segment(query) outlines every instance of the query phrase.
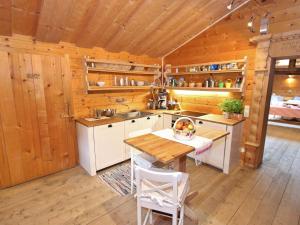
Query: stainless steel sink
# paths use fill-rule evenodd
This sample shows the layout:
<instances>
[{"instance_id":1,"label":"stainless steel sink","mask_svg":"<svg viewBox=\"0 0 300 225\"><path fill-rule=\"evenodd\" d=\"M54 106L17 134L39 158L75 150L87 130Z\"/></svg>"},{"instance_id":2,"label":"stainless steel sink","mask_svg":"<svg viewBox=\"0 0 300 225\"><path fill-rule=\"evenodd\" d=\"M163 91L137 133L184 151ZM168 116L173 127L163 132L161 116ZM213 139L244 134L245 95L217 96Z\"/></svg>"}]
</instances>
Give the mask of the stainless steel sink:
<instances>
[{"instance_id":1,"label":"stainless steel sink","mask_svg":"<svg viewBox=\"0 0 300 225\"><path fill-rule=\"evenodd\" d=\"M137 111L133 112L119 113L118 113L114 116L119 117L120 117L124 119L128 119L139 118L146 117L151 115L154 113L146 112Z\"/></svg>"}]
</instances>

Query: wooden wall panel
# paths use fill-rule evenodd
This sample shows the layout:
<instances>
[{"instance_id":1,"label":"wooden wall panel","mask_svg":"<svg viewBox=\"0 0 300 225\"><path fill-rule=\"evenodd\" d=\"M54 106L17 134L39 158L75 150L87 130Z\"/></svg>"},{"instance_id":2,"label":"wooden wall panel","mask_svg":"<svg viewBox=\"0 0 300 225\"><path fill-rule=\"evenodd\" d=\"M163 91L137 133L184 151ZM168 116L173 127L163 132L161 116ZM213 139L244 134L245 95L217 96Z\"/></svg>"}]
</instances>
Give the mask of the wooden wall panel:
<instances>
[{"instance_id":1,"label":"wooden wall panel","mask_svg":"<svg viewBox=\"0 0 300 225\"><path fill-rule=\"evenodd\" d=\"M249 60L246 84L246 92L244 98L246 105L251 105L254 81L254 74L256 51L256 46L249 43L249 39L254 36L258 35L259 26L258 22L260 18L267 10L271 12L270 19L270 32L276 33L299 29L300 15L299 13L300 7L299 1L288 0L286 1L275 0L273 1L267 1L267 3L260 6L253 1L248 4L208 30L197 37L165 58L165 63L174 65L198 63L213 61L218 61L234 59L239 59L247 56ZM187 104L183 104L183 108L189 110L197 109L201 111L206 110L209 112L219 112L218 107L210 103L204 104L201 102L198 103L194 102L195 96L186 96L184 101L189 103ZM247 23L254 11L256 16L255 27L256 33L251 33L247 28ZM246 132L244 136L247 136L249 126L249 122L247 119L245 129ZM240 98L236 94L235 98ZM197 98L201 98L200 94ZM221 101L221 97L217 99Z\"/></svg>"},{"instance_id":2,"label":"wooden wall panel","mask_svg":"<svg viewBox=\"0 0 300 225\"><path fill-rule=\"evenodd\" d=\"M72 98L75 117L80 117L89 116L92 110L97 107L100 108L111 108L109 107L117 108L118 111L126 111L129 109L122 105L118 105L114 102L115 98L121 95L125 98L131 109L145 109L149 92L145 91L135 91L111 92L87 95L85 89L83 63L83 57L86 55L97 58L106 59L130 61L153 64L162 62L157 58L153 58L146 56L136 56L125 52L115 53L108 52L100 48L95 48L91 49L85 48L79 48L72 44L67 43L53 44L35 41L31 37L18 35L14 35L13 37L8 37L0 36L0 49L15 52L22 52L53 55L61 55L68 54L70 59L70 64L72 76Z\"/></svg>"},{"instance_id":3,"label":"wooden wall panel","mask_svg":"<svg viewBox=\"0 0 300 225\"><path fill-rule=\"evenodd\" d=\"M274 78L273 89L273 93L289 98L295 97L296 96L300 96L300 76L295 76L290 78L286 75L276 75Z\"/></svg>"},{"instance_id":4,"label":"wooden wall panel","mask_svg":"<svg viewBox=\"0 0 300 225\"><path fill-rule=\"evenodd\" d=\"M0 164L0 187L9 185L11 182L9 166L8 161L7 144L5 140L6 133L6 127L4 127L3 121L6 120L6 115L2 115L2 113L0 113ZM5 52L1 52L0 50L0 72L1 78L5 81L10 75L10 70L9 65L8 54ZM2 112L3 107L6 107L7 99L8 98L5 98L0 100L0 111ZM0 96L5 90L5 82L1 81L0 84Z\"/></svg>"}]
</instances>

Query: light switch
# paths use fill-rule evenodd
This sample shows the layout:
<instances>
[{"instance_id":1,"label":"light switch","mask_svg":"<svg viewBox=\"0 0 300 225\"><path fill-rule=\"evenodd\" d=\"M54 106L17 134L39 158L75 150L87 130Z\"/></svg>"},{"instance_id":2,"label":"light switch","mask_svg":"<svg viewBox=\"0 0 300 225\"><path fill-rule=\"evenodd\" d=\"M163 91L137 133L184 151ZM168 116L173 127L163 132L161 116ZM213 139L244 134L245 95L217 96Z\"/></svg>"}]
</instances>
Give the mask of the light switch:
<instances>
[{"instance_id":1,"label":"light switch","mask_svg":"<svg viewBox=\"0 0 300 225\"><path fill-rule=\"evenodd\" d=\"M250 106L249 105L245 105L244 110L244 117L249 117L250 111Z\"/></svg>"}]
</instances>

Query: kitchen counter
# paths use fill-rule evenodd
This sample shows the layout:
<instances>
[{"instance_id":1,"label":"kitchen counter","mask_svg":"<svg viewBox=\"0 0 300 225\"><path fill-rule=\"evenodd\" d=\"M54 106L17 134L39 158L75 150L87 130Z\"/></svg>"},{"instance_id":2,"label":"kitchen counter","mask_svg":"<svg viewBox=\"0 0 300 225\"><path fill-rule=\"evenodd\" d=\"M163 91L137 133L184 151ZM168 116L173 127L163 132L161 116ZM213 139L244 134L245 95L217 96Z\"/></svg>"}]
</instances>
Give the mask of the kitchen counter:
<instances>
[{"instance_id":1,"label":"kitchen counter","mask_svg":"<svg viewBox=\"0 0 300 225\"><path fill-rule=\"evenodd\" d=\"M77 120L75 121L85 126L90 127L99 126L113 123L125 121L125 119L118 117L114 117L110 118L99 119L91 121L90 121L84 118L75 119Z\"/></svg>"},{"instance_id":2,"label":"kitchen counter","mask_svg":"<svg viewBox=\"0 0 300 225\"><path fill-rule=\"evenodd\" d=\"M245 119L246 118L240 119L225 119L223 115L215 114L208 114L206 115L197 117L193 117L193 118L205 121L217 123L227 125L233 126L244 121ZM128 119L126 119L119 117L114 117L110 118L106 118L97 120L89 121L84 118L82 118L76 119L76 121L88 127L92 127L97 126L120 122L124 121ZM178 113L179 112L184 111L182 110L142 110L143 112L147 112L155 114L166 114L173 115Z\"/></svg>"},{"instance_id":3,"label":"kitchen counter","mask_svg":"<svg viewBox=\"0 0 300 225\"><path fill-rule=\"evenodd\" d=\"M168 110L158 109L156 110L141 110L144 112L149 112L155 114L168 114L172 115L182 111L184 110Z\"/></svg>"},{"instance_id":4,"label":"kitchen counter","mask_svg":"<svg viewBox=\"0 0 300 225\"><path fill-rule=\"evenodd\" d=\"M193 118L205 121L213 122L222 124L227 125L233 126L244 121L245 119L246 118L238 119L233 118L231 119L225 119L223 115L215 114L208 114L203 116L197 117L193 117ZM150 112L156 114L163 114L161 113L173 115L184 110L145 110L146 112ZM190 117L192 116L187 116Z\"/></svg>"},{"instance_id":5,"label":"kitchen counter","mask_svg":"<svg viewBox=\"0 0 300 225\"><path fill-rule=\"evenodd\" d=\"M213 114L209 114L202 116L198 117L200 120L212 122L219 123L221 124L233 126L244 121L245 119L246 118L238 119L228 119L224 118L224 116L223 115Z\"/></svg>"}]
</instances>

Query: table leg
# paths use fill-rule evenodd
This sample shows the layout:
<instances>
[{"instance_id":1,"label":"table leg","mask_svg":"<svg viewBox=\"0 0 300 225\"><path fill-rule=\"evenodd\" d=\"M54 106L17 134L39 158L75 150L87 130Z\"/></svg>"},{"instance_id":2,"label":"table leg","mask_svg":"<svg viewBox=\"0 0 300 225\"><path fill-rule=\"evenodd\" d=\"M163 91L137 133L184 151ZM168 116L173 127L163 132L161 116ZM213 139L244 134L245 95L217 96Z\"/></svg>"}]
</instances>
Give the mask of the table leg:
<instances>
[{"instance_id":1,"label":"table leg","mask_svg":"<svg viewBox=\"0 0 300 225\"><path fill-rule=\"evenodd\" d=\"M174 170L182 172L186 172L186 162L187 156L185 155L181 157L176 159L174 162Z\"/></svg>"}]
</instances>

